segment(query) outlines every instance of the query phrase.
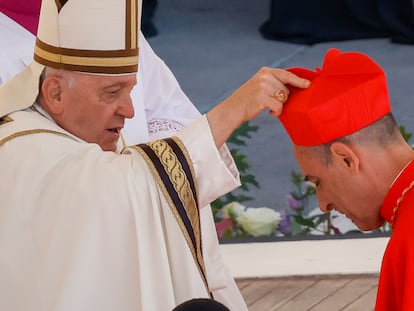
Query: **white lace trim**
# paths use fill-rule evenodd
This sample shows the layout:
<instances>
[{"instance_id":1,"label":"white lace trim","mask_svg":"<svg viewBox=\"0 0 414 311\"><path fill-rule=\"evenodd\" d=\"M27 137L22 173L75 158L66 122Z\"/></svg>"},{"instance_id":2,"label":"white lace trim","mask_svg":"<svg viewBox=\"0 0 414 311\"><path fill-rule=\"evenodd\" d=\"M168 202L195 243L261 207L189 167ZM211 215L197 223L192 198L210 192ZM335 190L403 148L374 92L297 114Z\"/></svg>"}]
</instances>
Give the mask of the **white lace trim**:
<instances>
[{"instance_id":1,"label":"white lace trim","mask_svg":"<svg viewBox=\"0 0 414 311\"><path fill-rule=\"evenodd\" d=\"M172 120L162 119L154 119L147 123L148 128L148 132L150 136L154 135L161 132L176 132L181 130L185 127L183 125L179 123Z\"/></svg>"}]
</instances>

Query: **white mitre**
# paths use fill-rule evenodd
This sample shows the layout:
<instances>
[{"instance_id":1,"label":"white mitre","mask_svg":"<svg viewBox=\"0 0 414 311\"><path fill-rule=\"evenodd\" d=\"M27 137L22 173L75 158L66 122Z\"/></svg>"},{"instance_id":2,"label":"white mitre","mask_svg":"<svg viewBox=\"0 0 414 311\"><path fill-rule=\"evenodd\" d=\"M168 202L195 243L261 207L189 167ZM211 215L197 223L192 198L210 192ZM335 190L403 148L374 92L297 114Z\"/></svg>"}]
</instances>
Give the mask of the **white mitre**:
<instances>
[{"instance_id":1,"label":"white mitre","mask_svg":"<svg viewBox=\"0 0 414 311\"><path fill-rule=\"evenodd\" d=\"M135 74L138 69L138 34L140 26L141 8L141 0L43 0L39 20L39 24L34 53L34 60L28 67L0 87L0 118L13 112L29 108L35 101L39 91L39 78L45 66L55 68L94 74L114 75L129 74Z\"/></svg>"}]
</instances>

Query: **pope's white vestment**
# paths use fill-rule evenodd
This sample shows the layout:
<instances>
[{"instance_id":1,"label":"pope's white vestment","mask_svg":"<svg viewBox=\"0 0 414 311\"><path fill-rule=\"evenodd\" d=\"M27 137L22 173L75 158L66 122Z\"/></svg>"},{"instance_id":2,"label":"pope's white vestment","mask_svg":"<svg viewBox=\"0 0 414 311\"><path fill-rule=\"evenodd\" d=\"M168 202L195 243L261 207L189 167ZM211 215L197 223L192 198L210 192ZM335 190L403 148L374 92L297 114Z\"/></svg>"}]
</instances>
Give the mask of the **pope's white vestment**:
<instances>
[{"instance_id":1,"label":"pope's white vestment","mask_svg":"<svg viewBox=\"0 0 414 311\"><path fill-rule=\"evenodd\" d=\"M134 119L126 120L125 131L129 141L135 144L172 135L178 130L183 128L200 115L198 111L182 90L173 74L162 60L154 52L140 32L140 56L139 70L137 76L137 84L134 88L131 95L134 104L135 114ZM247 307L230 271L224 262L220 250L212 211L209 205L201 209L200 213L202 236L202 243L208 283L214 298L224 304L232 310L247 311Z\"/></svg>"},{"instance_id":2,"label":"pope's white vestment","mask_svg":"<svg viewBox=\"0 0 414 311\"><path fill-rule=\"evenodd\" d=\"M0 126L0 169L2 177L0 215L0 310L54 310L58 311L107 310L170 310L178 304L193 297L209 297L209 291L205 283L174 212L169 205L150 168L134 148L124 149L123 153L103 152L98 145L86 143L64 131L43 115L30 109L11 114L9 122ZM239 185L239 176L230 155L225 148L218 151L214 144L206 118L202 116L176 136L184 143L194 171L199 206L203 206Z\"/></svg>"},{"instance_id":3,"label":"pope's white vestment","mask_svg":"<svg viewBox=\"0 0 414 311\"><path fill-rule=\"evenodd\" d=\"M182 129L200 115L198 111L182 90L173 74L162 60L154 52L140 31L139 36L140 47L139 62L139 70L137 76L137 84L131 93L135 111L135 117L131 120L126 120L124 131L126 141L132 144L136 144L172 135L178 130ZM206 273L208 284L214 298L228 306L231 310L246 311L247 307L241 294L228 268L223 261L220 251L211 209L208 205L200 209L200 220L202 235L202 243ZM8 80L32 61L35 36L5 15L0 13L0 66L0 84Z\"/></svg>"}]
</instances>

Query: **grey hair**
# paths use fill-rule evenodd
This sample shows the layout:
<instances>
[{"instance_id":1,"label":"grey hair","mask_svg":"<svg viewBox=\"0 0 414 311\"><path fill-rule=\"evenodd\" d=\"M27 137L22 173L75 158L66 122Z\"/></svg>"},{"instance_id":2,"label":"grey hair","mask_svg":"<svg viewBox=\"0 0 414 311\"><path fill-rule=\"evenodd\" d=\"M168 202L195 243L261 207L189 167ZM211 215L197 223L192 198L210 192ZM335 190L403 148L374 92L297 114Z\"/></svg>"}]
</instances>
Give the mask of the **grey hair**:
<instances>
[{"instance_id":1,"label":"grey hair","mask_svg":"<svg viewBox=\"0 0 414 311\"><path fill-rule=\"evenodd\" d=\"M61 69L56 69L48 67L45 67L42 71L40 76L39 79L39 95L41 92L42 84L46 77L52 74L64 77L67 81L69 89L75 87L76 83L76 78L74 74L70 71L65 70Z\"/></svg>"},{"instance_id":2,"label":"grey hair","mask_svg":"<svg viewBox=\"0 0 414 311\"><path fill-rule=\"evenodd\" d=\"M331 155L330 148L333 143L340 142L350 146L355 145L361 145L375 144L385 148L395 143L401 142L403 139L398 126L392 113L388 113L380 119L368 126L351 134L334 140L322 145L309 147L309 151L315 156L321 160L324 164L329 165L331 162Z\"/></svg>"}]
</instances>

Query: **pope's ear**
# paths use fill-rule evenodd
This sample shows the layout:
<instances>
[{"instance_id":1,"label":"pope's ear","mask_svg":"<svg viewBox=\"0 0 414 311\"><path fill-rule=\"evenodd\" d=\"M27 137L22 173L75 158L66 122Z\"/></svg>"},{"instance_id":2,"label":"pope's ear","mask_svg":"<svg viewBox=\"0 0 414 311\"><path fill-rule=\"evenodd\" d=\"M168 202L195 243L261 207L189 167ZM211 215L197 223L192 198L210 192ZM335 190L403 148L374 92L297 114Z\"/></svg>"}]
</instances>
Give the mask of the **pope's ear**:
<instances>
[{"instance_id":1,"label":"pope's ear","mask_svg":"<svg viewBox=\"0 0 414 311\"><path fill-rule=\"evenodd\" d=\"M331 156L332 160L337 162L338 164L343 166L343 168L351 171L351 173L355 173L358 172L360 163L359 157L358 157L357 153L355 153L354 149L347 145L343 143L339 142L335 142L330 145Z\"/></svg>"},{"instance_id":2,"label":"pope's ear","mask_svg":"<svg viewBox=\"0 0 414 311\"><path fill-rule=\"evenodd\" d=\"M40 98L42 104L47 111L55 115L59 114L63 111L62 92L62 77L51 75L46 77L42 83L41 89L42 91Z\"/></svg>"}]
</instances>

